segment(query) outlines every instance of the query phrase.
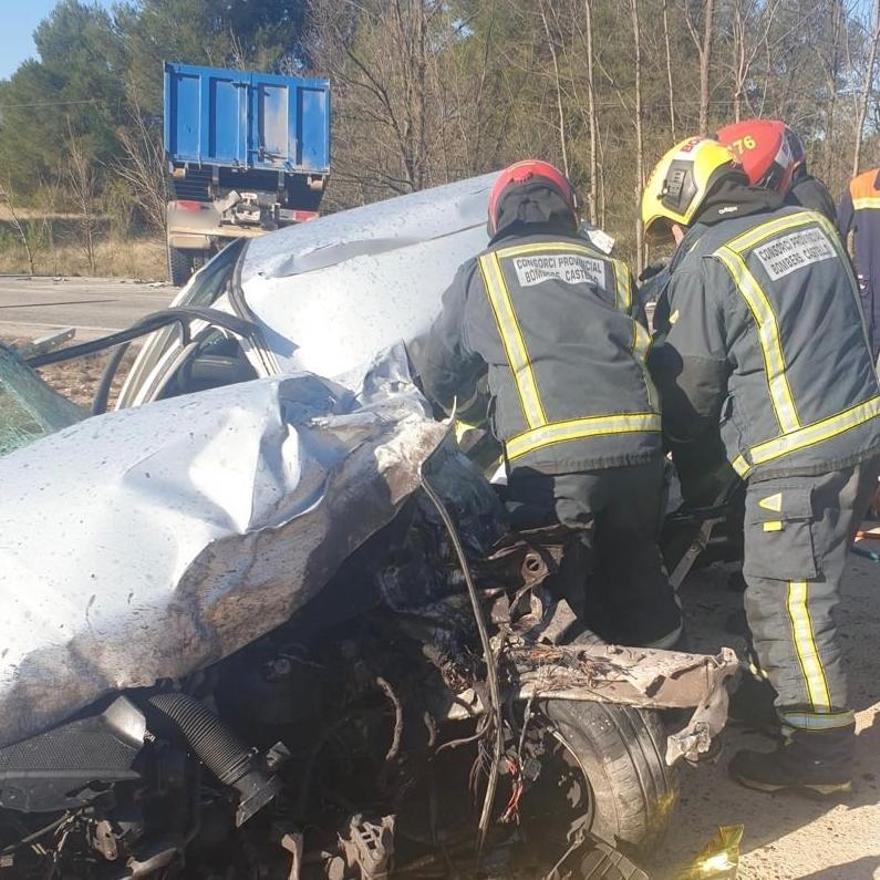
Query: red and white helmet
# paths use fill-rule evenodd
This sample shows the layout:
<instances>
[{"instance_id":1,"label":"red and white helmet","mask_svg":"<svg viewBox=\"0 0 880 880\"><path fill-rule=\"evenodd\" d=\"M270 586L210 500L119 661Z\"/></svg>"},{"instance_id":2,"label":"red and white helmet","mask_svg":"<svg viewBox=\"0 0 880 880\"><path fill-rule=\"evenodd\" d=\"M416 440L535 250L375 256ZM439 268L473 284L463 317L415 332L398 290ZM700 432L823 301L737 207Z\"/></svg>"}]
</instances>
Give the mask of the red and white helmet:
<instances>
[{"instance_id":1,"label":"red and white helmet","mask_svg":"<svg viewBox=\"0 0 880 880\"><path fill-rule=\"evenodd\" d=\"M497 233L499 209L502 196L509 186L543 180L557 190L571 209L576 224L577 222L577 200L575 190L565 175L550 163L540 160L526 160L515 163L499 173L490 193L488 204L488 219L490 235Z\"/></svg>"},{"instance_id":2,"label":"red and white helmet","mask_svg":"<svg viewBox=\"0 0 880 880\"><path fill-rule=\"evenodd\" d=\"M742 165L751 185L774 190L784 195L790 188L795 170L804 160L803 142L782 120L751 119L726 126L717 132L716 138L733 152ZM797 159L793 151L797 147L800 155Z\"/></svg>"}]
</instances>

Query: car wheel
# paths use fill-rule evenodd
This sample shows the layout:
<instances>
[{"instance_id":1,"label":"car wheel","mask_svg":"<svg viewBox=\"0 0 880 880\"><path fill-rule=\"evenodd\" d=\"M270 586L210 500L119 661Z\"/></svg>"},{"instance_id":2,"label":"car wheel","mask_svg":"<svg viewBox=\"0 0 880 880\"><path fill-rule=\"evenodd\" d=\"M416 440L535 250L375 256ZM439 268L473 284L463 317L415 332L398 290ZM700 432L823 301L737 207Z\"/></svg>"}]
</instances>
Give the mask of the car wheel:
<instances>
[{"instance_id":1,"label":"car wheel","mask_svg":"<svg viewBox=\"0 0 880 880\"><path fill-rule=\"evenodd\" d=\"M580 826L599 838L630 851L643 850L657 843L665 835L677 801L677 773L665 762L666 734L659 712L600 702L550 700L543 703L540 709L569 764L573 764L586 782L586 798L578 809L581 814ZM574 639L573 643L586 646L605 643L588 629Z\"/></svg>"},{"instance_id":2,"label":"car wheel","mask_svg":"<svg viewBox=\"0 0 880 880\"><path fill-rule=\"evenodd\" d=\"M588 803L584 824L592 834L614 845L632 851L646 848L658 842L666 832L677 798L675 771L666 765L664 758L666 735L658 713L632 707L593 702L550 700L542 708L542 713L550 724L553 734L567 753L567 759L576 765L586 782Z\"/></svg>"}]
</instances>

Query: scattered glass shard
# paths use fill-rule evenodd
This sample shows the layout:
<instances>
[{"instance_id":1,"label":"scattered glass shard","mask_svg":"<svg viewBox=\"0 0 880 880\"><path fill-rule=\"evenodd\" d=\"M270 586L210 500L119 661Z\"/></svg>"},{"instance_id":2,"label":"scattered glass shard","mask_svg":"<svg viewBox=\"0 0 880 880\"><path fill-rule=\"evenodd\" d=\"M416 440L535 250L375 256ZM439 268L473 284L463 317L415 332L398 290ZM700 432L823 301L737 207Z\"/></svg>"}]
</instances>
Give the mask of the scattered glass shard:
<instances>
[{"instance_id":1,"label":"scattered glass shard","mask_svg":"<svg viewBox=\"0 0 880 880\"><path fill-rule=\"evenodd\" d=\"M678 875L677 880L736 880L739 861L739 849L745 827L741 825L720 826L718 831L696 858L691 865Z\"/></svg>"}]
</instances>

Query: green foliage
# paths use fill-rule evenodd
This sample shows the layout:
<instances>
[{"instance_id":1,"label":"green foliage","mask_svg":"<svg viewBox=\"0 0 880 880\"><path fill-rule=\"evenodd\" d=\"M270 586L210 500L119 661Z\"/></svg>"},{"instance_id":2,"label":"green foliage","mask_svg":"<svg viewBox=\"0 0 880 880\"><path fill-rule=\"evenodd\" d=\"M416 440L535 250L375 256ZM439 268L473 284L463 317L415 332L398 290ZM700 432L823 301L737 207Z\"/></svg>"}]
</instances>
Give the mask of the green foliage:
<instances>
[{"instance_id":1,"label":"green foliage","mask_svg":"<svg viewBox=\"0 0 880 880\"><path fill-rule=\"evenodd\" d=\"M8 81L0 84L0 106L3 112L0 127L0 163L21 194L33 194L42 183L60 176L66 141L72 136L87 137L93 148L96 162L103 164L115 154L116 148L113 132L122 117L124 97L124 55L110 15L99 7L86 5L76 0L63 0L39 26L33 36L41 59L25 62Z\"/></svg>"}]
</instances>

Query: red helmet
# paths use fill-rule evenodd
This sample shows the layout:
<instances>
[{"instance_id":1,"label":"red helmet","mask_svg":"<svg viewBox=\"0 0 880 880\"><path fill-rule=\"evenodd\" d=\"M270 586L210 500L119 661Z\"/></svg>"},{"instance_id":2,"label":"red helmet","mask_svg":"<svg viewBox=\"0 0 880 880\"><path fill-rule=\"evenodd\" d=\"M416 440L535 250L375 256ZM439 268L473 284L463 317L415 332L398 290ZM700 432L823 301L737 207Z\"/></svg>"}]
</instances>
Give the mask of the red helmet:
<instances>
[{"instance_id":1,"label":"red helmet","mask_svg":"<svg viewBox=\"0 0 880 880\"><path fill-rule=\"evenodd\" d=\"M789 133L799 140L782 120L752 119L729 125L717 131L716 139L732 150L742 164L751 185L769 189L785 194L789 189L797 163L792 153L792 144Z\"/></svg>"},{"instance_id":2,"label":"red helmet","mask_svg":"<svg viewBox=\"0 0 880 880\"><path fill-rule=\"evenodd\" d=\"M550 163L539 160L524 160L509 166L498 175L489 196L488 207L489 228L491 236L497 232L498 211L502 194L510 185L527 183L539 177L552 185L561 195L569 206L577 223L577 204L576 193L570 182L562 172Z\"/></svg>"}]
</instances>

